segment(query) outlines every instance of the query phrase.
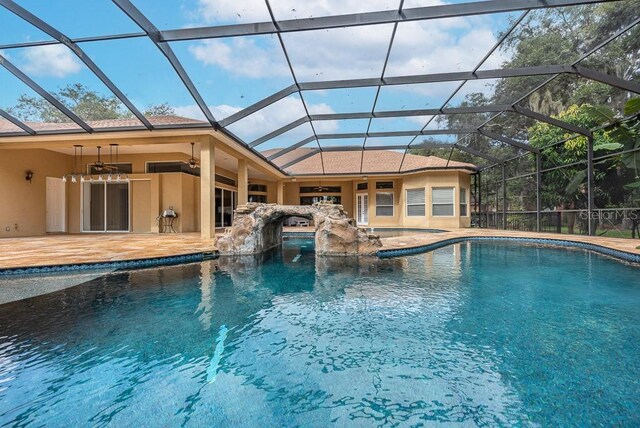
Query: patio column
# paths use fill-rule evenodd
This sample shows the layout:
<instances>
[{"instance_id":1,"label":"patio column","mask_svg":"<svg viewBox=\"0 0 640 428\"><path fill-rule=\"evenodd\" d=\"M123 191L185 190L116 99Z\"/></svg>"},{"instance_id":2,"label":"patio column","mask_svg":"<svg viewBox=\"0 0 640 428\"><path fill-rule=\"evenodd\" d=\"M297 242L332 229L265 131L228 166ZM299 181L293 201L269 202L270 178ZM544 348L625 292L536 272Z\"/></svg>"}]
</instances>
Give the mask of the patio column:
<instances>
[{"instance_id":1,"label":"patio column","mask_svg":"<svg viewBox=\"0 0 640 428\"><path fill-rule=\"evenodd\" d=\"M201 175L201 196L200 207L201 237L205 239L215 238L215 145L210 139L202 140L200 153Z\"/></svg>"},{"instance_id":2,"label":"patio column","mask_svg":"<svg viewBox=\"0 0 640 428\"><path fill-rule=\"evenodd\" d=\"M277 182L277 199L276 203L281 205L284 204L284 185L283 181L279 180Z\"/></svg>"},{"instance_id":3,"label":"patio column","mask_svg":"<svg viewBox=\"0 0 640 428\"><path fill-rule=\"evenodd\" d=\"M238 205L245 205L248 201L248 172L247 163L246 159L238 159Z\"/></svg>"}]
</instances>

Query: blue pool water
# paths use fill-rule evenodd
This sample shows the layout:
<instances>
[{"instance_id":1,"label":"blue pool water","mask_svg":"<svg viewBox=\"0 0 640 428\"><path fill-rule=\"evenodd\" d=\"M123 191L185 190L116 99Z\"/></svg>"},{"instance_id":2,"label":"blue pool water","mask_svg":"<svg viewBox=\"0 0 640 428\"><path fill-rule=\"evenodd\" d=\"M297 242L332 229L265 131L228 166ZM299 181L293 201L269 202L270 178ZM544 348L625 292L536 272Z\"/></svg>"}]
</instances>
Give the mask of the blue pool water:
<instances>
[{"instance_id":1,"label":"blue pool water","mask_svg":"<svg viewBox=\"0 0 640 428\"><path fill-rule=\"evenodd\" d=\"M584 251L494 242L462 243L415 256L383 260L315 259L311 241L287 240L284 249L261 260L245 258L108 274L69 289L0 306L0 425L70 426L408 426L443 422L467 425L640 426L640 268Z\"/></svg>"}]
</instances>

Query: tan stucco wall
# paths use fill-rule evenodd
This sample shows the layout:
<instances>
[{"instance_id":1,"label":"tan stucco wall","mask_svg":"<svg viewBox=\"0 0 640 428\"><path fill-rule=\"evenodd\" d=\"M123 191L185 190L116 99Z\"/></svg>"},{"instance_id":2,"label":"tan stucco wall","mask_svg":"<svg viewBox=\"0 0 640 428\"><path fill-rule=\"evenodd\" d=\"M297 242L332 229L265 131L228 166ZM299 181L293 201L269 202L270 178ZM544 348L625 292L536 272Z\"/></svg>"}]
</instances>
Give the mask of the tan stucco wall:
<instances>
[{"instance_id":1,"label":"tan stucco wall","mask_svg":"<svg viewBox=\"0 0 640 428\"><path fill-rule=\"evenodd\" d=\"M402 176L368 176L369 214L369 227L457 228L470 226L470 216L459 217L459 190L461 186L467 189L467 204L470 198L470 177L468 173L457 171L429 171ZM46 177L60 177L73 169L73 157L42 149L26 149L22 150L0 150L0 237L32 236L45 234L46 222ZM131 207L130 227L133 232L158 232L156 217L171 205L179 215L173 226L179 232L195 232L200 230L200 178L180 173L145 174L146 161L172 161L187 160L188 156L183 153L149 153L143 154L120 155L119 162L132 164L130 203ZM432 187L456 187L455 217L431 217L431 191ZM81 184L68 182L67 187L67 233L81 233ZM365 181L360 178L321 180L322 186L341 186L342 203L349 215L356 217L356 185ZM394 181L394 216L386 217L376 215L376 192L376 181ZM406 189L424 188L426 193L426 215L422 217L407 217L406 212ZM284 204L298 205L300 201L300 186L318 186L319 179L299 179L284 183ZM250 178L250 183L267 185L267 203L275 203L277 198L276 181ZM216 167L216 173L237 180L237 173ZM33 184L23 178L27 169L34 171ZM97 156L84 156L84 164L96 161ZM216 187L237 190L232 186L216 182ZM109 162L108 147L103 154L102 161ZM472 208L468 204L467 213Z\"/></svg>"},{"instance_id":2,"label":"tan stucco wall","mask_svg":"<svg viewBox=\"0 0 640 428\"><path fill-rule=\"evenodd\" d=\"M73 167L71 158L65 155L41 149L31 150L0 150L0 237L36 236L45 234L46 222L46 177L61 177ZM25 180L25 172L28 170L34 171L34 175L31 183Z\"/></svg>"},{"instance_id":3,"label":"tan stucco wall","mask_svg":"<svg viewBox=\"0 0 640 428\"><path fill-rule=\"evenodd\" d=\"M300 187L316 187L321 183L317 180L309 181L300 180L302 181L290 182L284 183L284 204L291 205L300 205L300 196L313 196L310 194L300 194ZM355 215L354 204L353 181L327 181L323 180L321 181L322 186L340 186L341 190L340 194L342 204L349 215L354 216ZM330 196L335 194L326 194ZM275 199L275 192L274 194L274 201Z\"/></svg>"},{"instance_id":4,"label":"tan stucco wall","mask_svg":"<svg viewBox=\"0 0 640 428\"><path fill-rule=\"evenodd\" d=\"M366 181L361 179L346 181L328 181L322 180L322 186L342 185L342 204L352 217L356 217L356 194L368 193L369 217L368 227L377 228L394 228L398 227L415 228L447 228L470 227L470 215L459 217L459 190L461 186L467 189L467 203L469 203L470 195L470 177L468 173L455 171L430 171L414 174L394 177L384 176L367 176L368 190L364 191L357 191L357 185ZM454 217L432 217L431 212L431 193L433 187L455 187L455 200ZM420 188L425 189L425 216L407 216L406 209L406 190ZM285 182L284 199L285 204L299 204L299 189L303 186L318 186L318 180L306 181ZM394 192L394 208L392 216L376 216L376 196L377 192ZM376 189L376 182L394 181L394 189ZM466 212L470 213L470 205Z\"/></svg>"}]
</instances>

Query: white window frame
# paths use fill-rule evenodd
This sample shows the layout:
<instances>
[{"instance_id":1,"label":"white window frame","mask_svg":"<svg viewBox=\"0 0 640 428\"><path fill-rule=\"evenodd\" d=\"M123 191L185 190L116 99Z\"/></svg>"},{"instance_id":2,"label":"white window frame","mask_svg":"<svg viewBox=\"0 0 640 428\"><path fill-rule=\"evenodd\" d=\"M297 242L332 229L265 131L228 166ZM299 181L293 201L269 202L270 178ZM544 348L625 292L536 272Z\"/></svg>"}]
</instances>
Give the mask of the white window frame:
<instances>
[{"instance_id":1,"label":"white window frame","mask_svg":"<svg viewBox=\"0 0 640 428\"><path fill-rule=\"evenodd\" d=\"M395 193L392 191L378 191L380 192L376 192L376 198L375 202L376 212L376 217L394 217L395 215ZM378 202L378 195L381 194L386 194L391 195L392 199L392 201L391 205L379 205ZM390 206L391 208L391 214L389 215L379 215L378 212L378 208L381 207L388 207Z\"/></svg>"},{"instance_id":2,"label":"white window frame","mask_svg":"<svg viewBox=\"0 0 640 428\"><path fill-rule=\"evenodd\" d=\"M456 187L445 187L431 187L431 217L445 217L450 218L456 216L455 203L455 195ZM452 203L434 203L433 195L435 190L441 190L444 189L450 189L451 191ZM433 208L437 205L452 205L452 215L438 215L434 214Z\"/></svg>"},{"instance_id":3,"label":"white window frame","mask_svg":"<svg viewBox=\"0 0 640 428\"><path fill-rule=\"evenodd\" d=\"M464 186L459 189L459 193L460 201L459 199L460 209L460 215L463 217L468 217L469 215L469 206L467 196L467 190ZM464 214L462 214L463 212L462 206L463 207L464 205ZM462 194L464 191L464 199Z\"/></svg>"},{"instance_id":4,"label":"white window frame","mask_svg":"<svg viewBox=\"0 0 640 428\"><path fill-rule=\"evenodd\" d=\"M406 217L426 217L426 188L413 188L411 189L406 189ZM409 204L409 192L413 191L421 191L423 196L423 202L418 204ZM424 214L419 215L409 213L409 207L413 206L422 206Z\"/></svg>"}]
</instances>

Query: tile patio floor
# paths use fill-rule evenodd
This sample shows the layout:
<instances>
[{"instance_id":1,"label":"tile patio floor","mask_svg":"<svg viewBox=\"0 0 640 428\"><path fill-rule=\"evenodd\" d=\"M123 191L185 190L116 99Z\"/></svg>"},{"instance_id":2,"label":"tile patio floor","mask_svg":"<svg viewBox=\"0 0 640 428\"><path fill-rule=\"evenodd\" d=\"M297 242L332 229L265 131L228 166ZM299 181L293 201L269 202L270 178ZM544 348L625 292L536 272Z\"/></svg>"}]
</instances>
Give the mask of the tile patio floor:
<instances>
[{"instance_id":1,"label":"tile patio floor","mask_svg":"<svg viewBox=\"0 0 640 428\"><path fill-rule=\"evenodd\" d=\"M0 238L0 268L27 267L95 262L128 260L161 257L215 251L214 240L203 240L197 232L183 234L108 234L54 235L39 237L15 238ZM488 229L454 229L441 233L423 233L414 235L382 238L383 249L393 249L408 248L430 244L452 238L475 236L498 236L544 238L591 243L640 255L640 240L613 238L526 232L503 231ZM313 231L314 227L304 228L285 228L286 231Z\"/></svg>"}]
</instances>

